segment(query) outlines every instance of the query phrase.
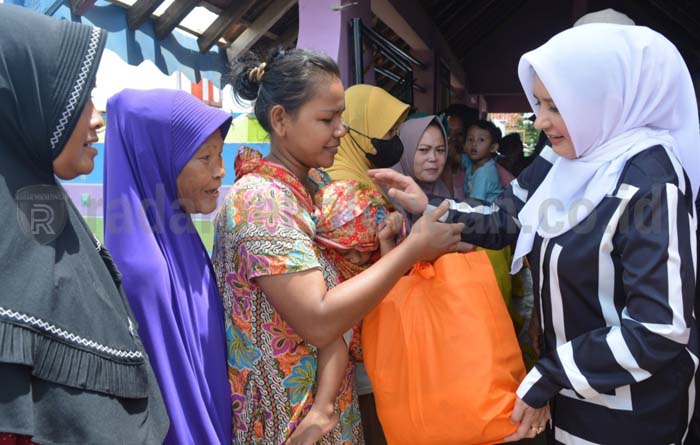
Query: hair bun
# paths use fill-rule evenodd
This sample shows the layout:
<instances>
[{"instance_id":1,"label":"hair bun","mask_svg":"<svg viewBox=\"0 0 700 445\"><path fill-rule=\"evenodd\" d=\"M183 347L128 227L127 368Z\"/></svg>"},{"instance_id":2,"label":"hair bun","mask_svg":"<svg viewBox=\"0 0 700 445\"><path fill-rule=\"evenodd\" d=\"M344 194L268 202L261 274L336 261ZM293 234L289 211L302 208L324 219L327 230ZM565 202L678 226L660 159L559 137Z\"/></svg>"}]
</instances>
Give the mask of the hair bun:
<instances>
[{"instance_id":1,"label":"hair bun","mask_svg":"<svg viewBox=\"0 0 700 445\"><path fill-rule=\"evenodd\" d=\"M267 64L266 62L262 62L262 63L249 71L248 77L250 82L255 82L259 84L261 82L264 75Z\"/></svg>"},{"instance_id":2,"label":"hair bun","mask_svg":"<svg viewBox=\"0 0 700 445\"><path fill-rule=\"evenodd\" d=\"M257 99L260 83L265 70L266 64L260 62L259 58L253 52L248 52L235 59L231 65L230 78L236 100L240 103L241 99L245 101L252 101ZM262 72L260 68L262 65Z\"/></svg>"}]
</instances>

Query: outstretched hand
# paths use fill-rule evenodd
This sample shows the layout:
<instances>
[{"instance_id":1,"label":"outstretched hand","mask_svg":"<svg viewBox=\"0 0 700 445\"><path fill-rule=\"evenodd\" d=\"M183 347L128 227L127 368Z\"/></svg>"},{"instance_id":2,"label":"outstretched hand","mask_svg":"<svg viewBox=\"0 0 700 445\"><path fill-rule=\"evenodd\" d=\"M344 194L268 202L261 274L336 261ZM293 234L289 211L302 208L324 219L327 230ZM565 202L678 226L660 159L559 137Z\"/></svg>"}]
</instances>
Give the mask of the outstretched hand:
<instances>
[{"instance_id":1,"label":"outstretched hand","mask_svg":"<svg viewBox=\"0 0 700 445\"><path fill-rule=\"evenodd\" d=\"M410 243L414 249L416 261L432 261L444 254L456 252L467 252L471 250L472 246L466 243L461 242L461 232L464 226L462 223L450 224L440 222L439 219L447 212L449 207L446 200L435 209L422 216L413 226L408 237L403 243Z\"/></svg>"},{"instance_id":2,"label":"outstretched hand","mask_svg":"<svg viewBox=\"0 0 700 445\"><path fill-rule=\"evenodd\" d=\"M379 185L388 188L388 193L391 198L396 200L404 209L410 213L418 215L424 212L428 204L428 198L418 184L410 177L399 173L391 169L373 169L368 171L370 178Z\"/></svg>"}]
</instances>

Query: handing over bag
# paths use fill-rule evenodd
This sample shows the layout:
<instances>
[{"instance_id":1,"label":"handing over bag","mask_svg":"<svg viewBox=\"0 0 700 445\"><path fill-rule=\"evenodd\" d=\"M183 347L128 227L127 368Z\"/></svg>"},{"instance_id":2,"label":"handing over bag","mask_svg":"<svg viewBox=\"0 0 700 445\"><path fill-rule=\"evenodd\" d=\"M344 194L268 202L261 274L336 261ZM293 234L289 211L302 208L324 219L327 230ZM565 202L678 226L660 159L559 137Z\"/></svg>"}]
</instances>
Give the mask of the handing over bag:
<instances>
[{"instance_id":1,"label":"handing over bag","mask_svg":"<svg viewBox=\"0 0 700 445\"><path fill-rule=\"evenodd\" d=\"M362 339L365 365L374 390L378 415L389 445L442 445L495 444L518 428L509 421L516 397L515 392L525 372L514 329L486 253L479 251L466 254L451 254L440 257L434 264L421 263L399 281L384 300L363 320Z\"/></svg>"}]
</instances>

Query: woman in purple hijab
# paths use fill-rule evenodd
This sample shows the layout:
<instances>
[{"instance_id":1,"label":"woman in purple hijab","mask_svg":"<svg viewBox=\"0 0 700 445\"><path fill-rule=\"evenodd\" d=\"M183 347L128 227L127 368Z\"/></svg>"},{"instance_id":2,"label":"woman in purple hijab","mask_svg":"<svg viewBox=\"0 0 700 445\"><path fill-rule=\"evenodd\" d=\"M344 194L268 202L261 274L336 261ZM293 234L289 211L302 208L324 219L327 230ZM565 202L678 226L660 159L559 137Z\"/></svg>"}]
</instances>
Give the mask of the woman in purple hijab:
<instances>
[{"instance_id":1,"label":"woman in purple hijab","mask_svg":"<svg viewBox=\"0 0 700 445\"><path fill-rule=\"evenodd\" d=\"M226 353L223 309L209 257L190 217L189 213L210 213L215 209L220 185L225 172L221 155L223 140L232 120L229 114L207 105L185 92L174 90L125 90L108 100L104 191L105 203L105 240L123 274L123 284L139 325L139 330L152 363L171 419L171 425L165 444L231 444L231 415L230 392L226 369Z\"/></svg>"}]
</instances>

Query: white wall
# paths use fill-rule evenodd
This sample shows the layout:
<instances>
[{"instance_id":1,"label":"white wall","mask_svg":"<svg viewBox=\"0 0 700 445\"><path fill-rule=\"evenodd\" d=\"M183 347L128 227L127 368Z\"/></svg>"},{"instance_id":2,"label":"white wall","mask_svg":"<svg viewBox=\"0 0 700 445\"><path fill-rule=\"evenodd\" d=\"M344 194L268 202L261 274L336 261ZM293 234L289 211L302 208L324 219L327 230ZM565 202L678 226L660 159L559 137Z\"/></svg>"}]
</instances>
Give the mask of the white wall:
<instances>
[{"instance_id":1,"label":"white wall","mask_svg":"<svg viewBox=\"0 0 700 445\"><path fill-rule=\"evenodd\" d=\"M137 66L133 66L126 63L113 51L105 49L97 72L96 87L93 93L93 101L98 109L104 111L108 98L126 88L135 89L154 89L159 88L176 89L191 92L191 81L183 74L177 72L169 76L163 73L149 59ZM231 86L227 85L221 91L215 90L213 99L221 99L223 110L238 113L251 111L252 107L239 105L233 98Z\"/></svg>"}]
</instances>

